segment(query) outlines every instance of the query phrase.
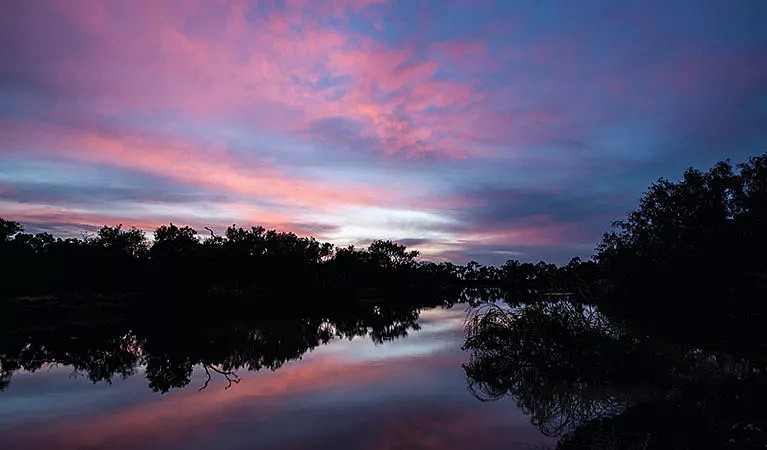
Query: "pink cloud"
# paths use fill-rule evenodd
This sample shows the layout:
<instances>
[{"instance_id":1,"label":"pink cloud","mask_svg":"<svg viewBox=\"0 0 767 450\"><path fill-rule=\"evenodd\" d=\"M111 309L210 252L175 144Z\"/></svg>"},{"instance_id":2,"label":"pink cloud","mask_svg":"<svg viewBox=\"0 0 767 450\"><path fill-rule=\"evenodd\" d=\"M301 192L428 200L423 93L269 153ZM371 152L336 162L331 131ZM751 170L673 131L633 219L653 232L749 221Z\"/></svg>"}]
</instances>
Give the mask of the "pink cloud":
<instances>
[{"instance_id":1,"label":"pink cloud","mask_svg":"<svg viewBox=\"0 0 767 450\"><path fill-rule=\"evenodd\" d=\"M263 20L249 21L243 4L235 2L219 15L206 14L212 5L200 1L188 6L183 15L166 3L133 2L128 6L97 7L91 15L89 2L58 7L62 19L88 38L81 51L38 53L39 64L46 66L45 82L58 92L62 103L86 101L93 112L109 116L131 109L145 114L170 110L178 114L204 118L233 117L260 130L286 133L307 130L312 122L326 118L345 117L362 123L361 136L378 143L377 150L387 155L415 156L429 155L459 159L482 151L452 132L461 109L484 98L469 85L437 77L440 66L436 60L419 58L412 48L390 49L365 37L346 34L323 24L321 10L302 14L303 2L271 13ZM476 48L445 44L449 56L464 57ZM43 16L32 15L26 29L39 31L47 25ZM317 82L329 77L342 81L318 89ZM185 29L186 20L200 21L193 31ZM359 8L365 5L354 3L329 8ZM436 113L433 108L450 109ZM33 47L33 53L45 50ZM66 43L67 36L58 36Z\"/></svg>"},{"instance_id":2,"label":"pink cloud","mask_svg":"<svg viewBox=\"0 0 767 450\"><path fill-rule=\"evenodd\" d=\"M123 224L145 230L152 229L159 225L156 221L132 217L116 216L100 213L60 208L49 206L0 201L0 205L6 218L15 220L24 224L66 224L73 227L79 226L84 229L112 225Z\"/></svg>"},{"instance_id":3,"label":"pink cloud","mask_svg":"<svg viewBox=\"0 0 767 450\"><path fill-rule=\"evenodd\" d=\"M519 226L502 228L475 228L461 235L466 242L481 244L493 244L501 246L545 246L572 243L573 234L572 225L559 223L543 218L539 218L534 225Z\"/></svg>"},{"instance_id":4,"label":"pink cloud","mask_svg":"<svg viewBox=\"0 0 767 450\"><path fill-rule=\"evenodd\" d=\"M280 201L293 205L319 207L329 207L340 204L380 204L393 197L393 191L361 186L323 183L289 177L265 163L258 167L244 164L232 157L224 149L201 147L192 141L159 139L151 136L125 134L120 136L103 134L87 130L68 129L54 126L43 126L35 127L17 126L11 132L8 128L0 137L6 155L17 152L17 156L63 158L90 163L104 164L170 178L190 185L216 189L226 192L247 195L271 201Z\"/></svg>"},{"instance_id":5,"label":"pink cloud","mask_svg":"<svg viewBox=\"0 0 767 450\"><path fill-rule=\"evenodd\" d=\"M696 98L704 98L705 94L712 92L718 92L722 86L736 86L743 89L734 90L743 96L750 96L760 91L764 85L764 81L767 77L767 51L753 51L734 54L721 48L715 48L688 54L668 65L657 66L648 71L648 79L652 85L676 94Z\"/></svg>"},{"instance_id":6,"label":"pink cloud","mask_svg":"<svg viewBox=\"0 0 767 450\"><path fill-rule=\"evenodd\" d=\"M215 209L197 207L191 208L175 208L169 212L165 206L158 211L148 208L142 208L141 214L132 214L125 212L110 212L84 206L63 206L44 204L13 202L0 200L0 209L4 218L16 221L28 226L44 225L51 229L60 229L67 234L82 232L107 225L111 226L121 224L127 227L135 227L150 233L159 226L172 222L182 225L189 225L204 233L204 227L211 227L220 233L225 228L235 223L245 227L259 225L272 229L295 232L300 235L311 235L321 231L322 225L297 223L292 217L254 206L227 202L215 204ZM200 217L200 211L209 215Z\"/></svg>"},{"instance_id":7,"label":"pink cloud","mask_svg":"<svg viewBox=\"0 0 767 450\"><path fill-rule=\"evenodd\" d=\"M496 65L492 59L486 58L487 46L484 41L446 41L433 44L430 46L430 50L448 61L458 64L462 64L471 63L473 69L483 70ZM481 67L476 67L477 62Z\"/></svg>"}]
</instances>

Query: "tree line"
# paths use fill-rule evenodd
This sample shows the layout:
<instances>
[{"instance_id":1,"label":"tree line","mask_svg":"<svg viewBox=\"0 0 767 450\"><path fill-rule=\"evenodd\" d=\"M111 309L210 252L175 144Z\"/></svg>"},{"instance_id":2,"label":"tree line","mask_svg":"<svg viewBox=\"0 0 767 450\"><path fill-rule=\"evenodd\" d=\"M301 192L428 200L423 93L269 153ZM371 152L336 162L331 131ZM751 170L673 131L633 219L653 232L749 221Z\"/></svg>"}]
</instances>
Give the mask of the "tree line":
<instances>
[{"instance_id":1,"label":"tree line","mask_svg":"<svg viewBox=\"0 0 767 450\"><path fill-rule=\"evenodd\" d=\"M20 223L0 218L0 254L4 262L3 279L0 295L32 295L74 293L111 293L161 289L194 290L201 288L229 293L248 290L288 292L292 289L333 292L361 292L383 288L430 288L503 287L502 296L520 298L531 297L546 291L568 291L572 271L583 263L578 258L562 267L542 262L535 264L511 260L499 267L482 265L474 261L461 265L448 262L418 261L419 252L388 240L375 240L367 248L339 247L307 237L257 226L249 228L230 226L223 235L202 236L194 228L172 224L158 226L150 240L143 231L134 227L104 226L93 235L80 238L54 236L48 232L27 234Z\"/></svg>"},{"instance_id":2,"label":"tree line","mask_svg":"<svg viewBox=\"0 0 767 450\"><path fill-rule=\"evenodd\" d=\"M374 240L367 248L339 247L307 237L260 227L228 227L224 235L200 234L193 228L168 224L156 228L150 241L141 229L105 225L92 236L81 238L61 238L48 233L26 234L20 223L0 218L0 255L3 265L0 295L33 295L81 292L122 292L163 289L219 292L226 294L255 291L261 294L308 291L360 296L401 289L476 289L485 296L527 302L559 295L602 306L605 310L653 322L658 327L675 328L682 316L699 325L697 332L720 338L709 329L727 324L760 325L767 314L763 299L767 297L767 169L767 153L736 165L724 160L707 171L688 169L677 183L660 178L642 196L638 207L623 220L614 223L614 232L606 233L591 259L584 261L576 258L561 266L541 262L534 264L510 260L500 266L486 266L473 261L465 265L417 260L418 252L392 241Z\"/></svg>"}]
</instances>

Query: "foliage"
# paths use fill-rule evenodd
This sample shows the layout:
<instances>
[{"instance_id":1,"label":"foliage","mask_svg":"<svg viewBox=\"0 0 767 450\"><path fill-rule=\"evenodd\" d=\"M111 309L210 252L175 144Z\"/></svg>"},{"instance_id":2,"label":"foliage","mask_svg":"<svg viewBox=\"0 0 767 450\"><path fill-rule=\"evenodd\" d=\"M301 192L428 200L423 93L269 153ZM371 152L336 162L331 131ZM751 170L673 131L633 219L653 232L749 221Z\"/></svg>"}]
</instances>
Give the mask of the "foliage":
<instances>
[{"instance_id":1,"label":"foliage","mask_svg":"<svg viewBox=\"0 0 767 450\"><path fill-rule=\"evenodd\" d=\"M663 305L667 311L664 317L654 319L667 320L672 327L684 316L688 323L699 324L701 334L708 329L732 331L744 325L755 325L767 312L767 261L764 257L767 245L767 153L733 167L728 161L720 162L706 172L688 168L680 182L672 182L662 179L652 184L641 200L638 208L629 214L626 220L614 223L617 231L606 234L594 257L599 267L600 287L594 299L600 303L619 307L622 312L633 317L650 316L655 305Z\"/></svg>"},{"instance_id":2,"label":"foliage","mask_svg":"<svg viewBox=\"0 0 767 450\"><path fill-rule=\"evenodd\" d=\"M406 246L394 243L390 241L374 240L368 248L368 252L371 262L375 265L387 268L398 268L412 266L419 253L418 251L407 251Z\"/></svg>"},{"instance_id":3,"label":"foliage","mask_svg":"<svg viewBox=\"0 0 767 450\"><path fill-rule=\"evenodd\" d=\"M0 242L4 243L10 241L13 236L23 230L23 228L20 224L16 222L10 221L0 218Z\"/></svg>"},{"instance_id":4,"label":"foliage","mask_svg":"<svg viewBox=\"0 0 767 450\"><path fill-rule=\"evenodd\" d=\"M109 254L114 256L132 258L139 258L145 255L148 250L148 244L144 232L133 227L127 230L123 229L121 224L113 227L105 226L98 230L95 238L90 239L88 243L93 247L104 250Z\"/></svg>"},{"instance_id":5,"label":"foliage","mask_svg":"<svg viewBox=\"0 0 767 450\"><path fill-rule=\"evenodd\" d=\"M168 225L163 225L157 228L154 233L154 241L151 250L151 256L155 258L174 255L182 256L191 254L196 251L200 243L197 235L197 231L187 226L179 227L171 223Z\"/></svg>"},{"instance_id":6,"label":"foliage","mask_svg":"<svg viewBox=\"0 0 767 450\"><path fill-rule=\"evenodd\" d=\"M48 233L26 234L19 223L0 219L0 230L4 234L0 246L0 255L6 263L0 286L0 294L13 295L77 292L126 292L151 289L196 290L238 290L255 287L268 290L289 288L307 291L317 290L354 292L369 289L401 289L413 285L447 287L461 282L455 266L416 261L419 252L409 250L403 245L388 241L376 240L366 250L352 247L334 249L333 245L291 233L257 227L245 228L230 225L223 236L214 234L201 238L195 229L170 223L156 228L151 243L140 229L118 226L103 226L94 236L83 238L57 238Z\"/></svg>"}]
</instances>

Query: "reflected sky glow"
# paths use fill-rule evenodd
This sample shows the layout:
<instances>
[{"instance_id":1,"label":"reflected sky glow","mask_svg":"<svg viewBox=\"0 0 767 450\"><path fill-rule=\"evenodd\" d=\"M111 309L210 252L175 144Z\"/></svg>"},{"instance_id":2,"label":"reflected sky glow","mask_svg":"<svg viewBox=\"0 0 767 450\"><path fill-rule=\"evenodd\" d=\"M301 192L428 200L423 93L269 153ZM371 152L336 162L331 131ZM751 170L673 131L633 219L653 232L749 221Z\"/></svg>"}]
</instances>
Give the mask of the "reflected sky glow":
<instances>
[{"instance_id":1,"label":"reflected sky glow","mask_svg":"<svg viewBox=\"0 0 767 450\"><path fill-rule=\"evenodd\" d=\"M463 340L464 311L461 306L448 310L423 311L420 322L422 328L406 338L377 345L367 339L332 341L275 371L241 372L242 381L226 390L223 379L215 379L205 391L197 392L205 379L203 371L197 370L190 386L161 395L149 391L141 373L112 385L92 384L85 378L72 378L69 368L60 367L29 374L17 373L7 391L0 393L0 426L4 431L0 441L7 448L51 448L80 448L85 447L142 448L151 445L167 448L291 448L311 442L311 448L465 448L470 444L478 448L523 448L527 444L552 443L536 431L512 401L487 404L479 402L468 393L461 364L467 357L459 348Z\"/></svg>"}]
</instances>

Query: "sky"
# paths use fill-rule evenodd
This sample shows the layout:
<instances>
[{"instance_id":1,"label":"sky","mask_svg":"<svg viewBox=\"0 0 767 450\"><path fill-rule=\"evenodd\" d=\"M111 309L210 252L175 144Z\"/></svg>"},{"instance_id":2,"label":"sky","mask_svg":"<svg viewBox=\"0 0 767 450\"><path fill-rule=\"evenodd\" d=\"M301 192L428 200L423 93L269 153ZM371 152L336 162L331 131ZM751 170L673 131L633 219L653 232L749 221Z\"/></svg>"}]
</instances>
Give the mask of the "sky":
<instances>
[{"instance_id":1,"label":"sky","mask_svg":"<svg viewBox=\"0 0 767 450\"><path fill-rule=\"evenodd\" d=\"M588 259L610 225L636 207L643 190L660 177L676 180L688 166L706 169L723 158L738 162L767 151L767 1L653 1L631 2L463 1L427 2L371 0L285 1L74 1L0 0L0 217L22 222L28 230L78 236L104 225L123 224L149 230L169 222L223 232L228 225L262 225L344 245L366 246L372 239L391 239L420 250L425 259L499 264L508 259L562 263L575 256Z\"/></svg>"}]
</instances>

